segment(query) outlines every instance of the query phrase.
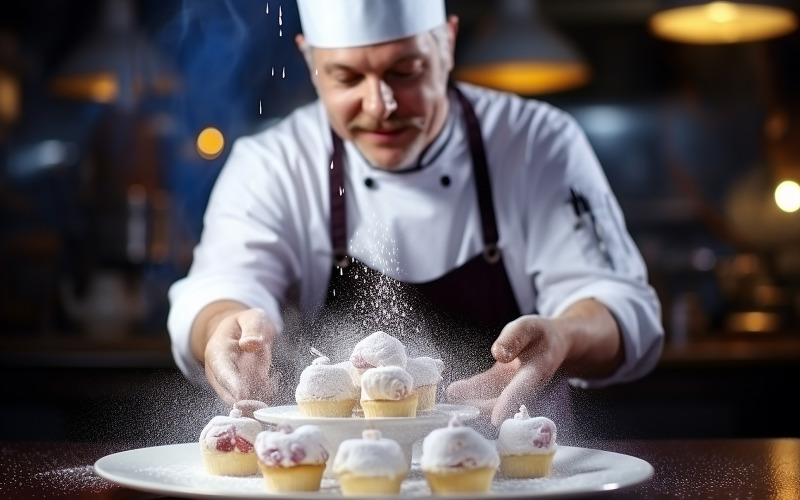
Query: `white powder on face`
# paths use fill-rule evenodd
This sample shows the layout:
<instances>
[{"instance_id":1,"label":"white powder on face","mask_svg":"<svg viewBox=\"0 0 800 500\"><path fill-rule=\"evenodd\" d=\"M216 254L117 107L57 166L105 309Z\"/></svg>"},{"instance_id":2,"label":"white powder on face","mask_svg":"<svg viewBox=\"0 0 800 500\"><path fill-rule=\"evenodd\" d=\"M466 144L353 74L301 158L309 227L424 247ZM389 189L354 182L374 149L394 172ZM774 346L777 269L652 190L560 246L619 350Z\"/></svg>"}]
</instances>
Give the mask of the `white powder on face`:
<instances>
[{"instance_id":1,"label":"white powder on face","mask_svg":"<svg viewBox=\"0 0 800 500\"><path fill-rule=\"evenodd\" d=\"M384 366L366 370L361 377L361 400L400 400L406 398L411 392L413 388L413 379L407 371L397 366Z\"/></svg>"},{"instance_id":2,"label":"white powder on face","mask_svg":"<svg viewBox=\"0 0 800 500\"><path fill-rule=\"evenodd\" d=\"M336 474L348 472L361 477L393 477L405 476L409 470L403 450L397 442L391 439L383 438L381 432L377 430L365 430L362 434L362 439L347 439L340 444L333 463L333 469Z\"/></svg>"},{"instance_id":3,"label":"white powder on face","mask_svg":"<svg viewBox=\"0 0 800 500\"><path fill-rule=\"evenodd\" d=\"M295 393L296 401L335 400L359 399L360 393L359 388L354 384L349 371L343 364L329 364L328 358L321 357L316 359L312 364L305 368L301 374Z\"/></svg>"},{"instance_id":4,"label":"white powder on face","mask_svg":"<svg viewBox=\"0 0 800 500\"><path fill-rule=\"evenodd\" d=\"M557 431L554 422L546 417L529 417L526 406L522 405L519 412L512 419L508 419L503 422L500 429L497 444L497 449L500 454L507 455L545 454L556 452L557 447L556 443Z\"/></svg>"},{"instance_id":5,"label":"white powder on face","mask_svg":"<svg viewBox=\"0 0 800 500\"><path fill-rule=\"evenodd\" d=\"M463 469L470 469L488 467L498 468L500 461L499 456L494 444L471 427L462 426L455 417L450 422L448 427L433 430L423 440L420 463L422 470Z\"/></svg>"}]
</instances>

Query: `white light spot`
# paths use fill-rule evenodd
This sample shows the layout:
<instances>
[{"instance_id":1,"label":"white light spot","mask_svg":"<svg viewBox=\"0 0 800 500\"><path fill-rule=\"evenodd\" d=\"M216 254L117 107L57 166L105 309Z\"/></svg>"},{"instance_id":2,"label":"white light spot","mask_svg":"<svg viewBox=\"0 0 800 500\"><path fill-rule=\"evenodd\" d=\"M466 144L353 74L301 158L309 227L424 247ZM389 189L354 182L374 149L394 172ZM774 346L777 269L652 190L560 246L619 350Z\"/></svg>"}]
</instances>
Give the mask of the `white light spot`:
<instances>
[{"instance_id":1,"label":"white light spot","mask_svg":"<svg viewBox=\"0 0 800 500\"><path fill-rule=\"evenodd\" d=\"M789 213L793 213L800 209L800 185L794 181L787 180L780 183L775 190L774 196L777 206L783 211Z\"/></svg>"}]
</instances>

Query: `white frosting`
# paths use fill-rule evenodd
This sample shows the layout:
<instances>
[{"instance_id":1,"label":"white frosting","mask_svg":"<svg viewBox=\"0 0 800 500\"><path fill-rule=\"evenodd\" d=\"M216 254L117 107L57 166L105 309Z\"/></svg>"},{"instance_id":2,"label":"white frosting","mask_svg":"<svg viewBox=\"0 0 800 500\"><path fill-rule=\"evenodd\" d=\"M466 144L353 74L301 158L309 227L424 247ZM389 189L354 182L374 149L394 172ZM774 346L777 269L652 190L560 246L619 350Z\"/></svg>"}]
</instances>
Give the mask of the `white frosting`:
<instances>
[{"instance_id":1,"label":"white frosting","mask_svg":"<svg viewBox=\"0 0 800 500\"><path fill-rule=\"evenodd\" d=\"M251 451L258 434L264 430L260 422L252 418L242 417L240 409L234 408L228 416L216 416L211 419L201 432L199 440L201 447L209 450L222 452L231 451L235 448L242 453ZM243 439L247 444L242 443Z\"/></svg>"},{"instance_id":2,"label":"white frosting","mask_svg":"<svg viewBox=\"0 0 800 500\"><path fill-rule=\"evenodd\" d=\"M398 366L384 366L367 369L361 377L361 400L402 400L409 396L413 388L413 379L407 371Z\"/></svg>"},{"instance_id":3,"label":"white frosting","mask_svg":"<svg viewBox=\"0 0 800 500\"><path fill-rule=\"evenodd\" d=\"M380 430L369 430L362 431L362 439L347 439L340 444L333 463L333 471L338 474L349 472L355 475L365 477L374 477L385 476L392 477L405 476L408 472L408 465L402 448L395 440L383 438Z\"/></svg>"},{"instance_id":4,"label":"white frosting","mask_svg":"<svg viewBox=\"0 0 800 500\"><path fill-rule=\"evenodd\" d=\"M342 364L330 364L330 360L326 357L319 357L313 361L311 365L305 368L301 374L299 382L295 392L295 396L297 401L358 399L360 394L359 389L353 382L349 370Z\"/></svg>"},{"instance_id":5,"label":"white frosting","mask_svg":"<svg viewBox=\"0 0 800 500\"><path fill-rule=\"evenodd\" d=\"M361 375L364 370L361 370L353 366L353 364L348 360L336 364L339 366L341 366L346 369L349 375L354 386L356 386L360 391L360 381Z\"/></svg>"},{"instance_id":6,"label":"white frosting","mask_svg":"<svg viewBox=\"0 0 800 500\"><path fill-rule=\"evenodd\" d=\"M557 432L554 422L545 417L530 417L525 406L521 405L519 412L511 419L505 420L500 429L497 444L497 451L503 455L553 454L557 448L556 440Z\"/></svg>"},{"instance_id":7,"label":"white frosting","mask_svg":"<svg viewBox=\"0 0 800 500\"><path fill-rule=\"evenodd\" d=\"M435 359L430 357L422 356L423 357L409 358L407 364L406 369L412 377L414 382L415 387L438 384L442 379L442 372L444 368L444 362L440 359Z\"/></svg>"},{"instance_id":8,"label":"white frosting","mask_svg":"<svg viewBox=\"0 0 800 500\"><path fill-rule=\"evenodd\" d=\"M433 430L423 440L420 466L424 470L459 469L471 469L487 467L498 468L500 461L499 456L494 444L472 428L461 425L457 417L453 417L447 427Z\"/></svg>"},{"instance_id":9,"label":"white frosting","mask_svg":"<svg viewBox=\"0 0 800 500\"><path fill-rule=\"evenodd\" d=\"M350 357L350 361L357 369L364 369L381 366L399 366L405 368L407 364L407 355L404 345L396 338L382 331L377 331L363 339L356 344Z\"/></svg>"},{"instance_id":10,"label":"white frosting","mask_svg":"<svg viewBox=\"0 0 800 500\"><path fill-rule=\"evenodd\" d=\"M320 428L315 425L304 425L293 430L288 427L283 427L276 431L263 431L258 434L255 444L255 450L260 462L271 467L290 467L303 464L321 464L326 462L330 455L329 446Z\"/></svg>"}]
</instances>

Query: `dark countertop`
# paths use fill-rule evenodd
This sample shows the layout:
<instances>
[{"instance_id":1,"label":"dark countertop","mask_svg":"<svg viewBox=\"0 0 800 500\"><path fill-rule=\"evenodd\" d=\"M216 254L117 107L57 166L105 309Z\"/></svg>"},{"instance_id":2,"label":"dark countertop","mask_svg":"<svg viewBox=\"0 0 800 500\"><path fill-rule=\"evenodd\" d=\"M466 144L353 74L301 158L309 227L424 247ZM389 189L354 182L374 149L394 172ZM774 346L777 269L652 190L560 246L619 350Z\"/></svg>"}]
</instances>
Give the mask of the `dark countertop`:
<instances>
[{"instance_id":1,"label":"dark countertop","mask_svg":"<svg viewBox=\"0 0 800 500\"><path fill-rule=\"evenodd\" d=\"M613 483L608 484L609 491L592 494L591 498L620 499L659 499L800 498L800 439L776 438L772 439L623 440L594 442L584 447L635 456L648 462L654 467L654 475L644 483L616 491ZM121 444L27 442L23 443L0 443L0 497L17 499L72 499L79 500L122 499L141 500L167 497L116 485L97 476L93 469L95 461L106 455L132 448Z\"/></svg>"}]
</instances>

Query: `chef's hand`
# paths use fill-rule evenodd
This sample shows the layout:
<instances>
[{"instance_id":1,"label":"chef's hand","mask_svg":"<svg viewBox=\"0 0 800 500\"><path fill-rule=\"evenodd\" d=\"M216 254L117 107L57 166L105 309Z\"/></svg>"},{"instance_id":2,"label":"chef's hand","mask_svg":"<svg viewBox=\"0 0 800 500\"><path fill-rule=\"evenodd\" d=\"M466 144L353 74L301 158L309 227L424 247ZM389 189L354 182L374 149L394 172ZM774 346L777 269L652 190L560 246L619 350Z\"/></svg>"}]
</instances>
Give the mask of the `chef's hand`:
<instances>
[{"instance_id":1,"label":"chef's hand","mask_svg":"<svg viewBox=\"0 0 800 500\"><path fill-rule=\"evenodd\" d=\"M506 419L511 417L518 411L521 404L525 404L529 408L535 408L534 398L553 377L564 361L567 350L564 338L560 335L556 326L552 320L536 315L522 316L506 325L492 347L492 355L498 361L489 369L468 379L453 382L447 389L448 399L477 407L483 415L490 417L492 424L498 426Z\"/></svg>"},{"instance_id":2,"label":"chef's hand","mask_svg":"<svg viewBox=\"0 0 800 500\"><path fill-rule=\"evenodd\" d=\"M227 404L232 405L241 400L270 401L277 388L277 378L270 376L272 345L277 333L273 323L262 309L248 309L244 305L233 302L217 302L204 309L197 318L193 332L193 351L200 361L204 363L206 377L213 389Z\"/></svg>"},{"instance_id":3,"label":"chef's hand","mask_svg":"<svg viewBox=\"0 0 800 500\"><path fill-rule=\"evenodd\" d=\"M489 416L493 425L498 426L517 412L521 404L525 404L529 409L536 408L535 399L559 371L569 376L596 377L610 376L624 361L624 350L617 323L607 308L595 300L587 299L574 304L558 317L548 318L536 315L523 316L506 325L493 345L491 350L496 362L489 370L464 380L454 382L447 388L448 400L469 404L478 407L482 414Z\"/></svg>"}]
</instances>

